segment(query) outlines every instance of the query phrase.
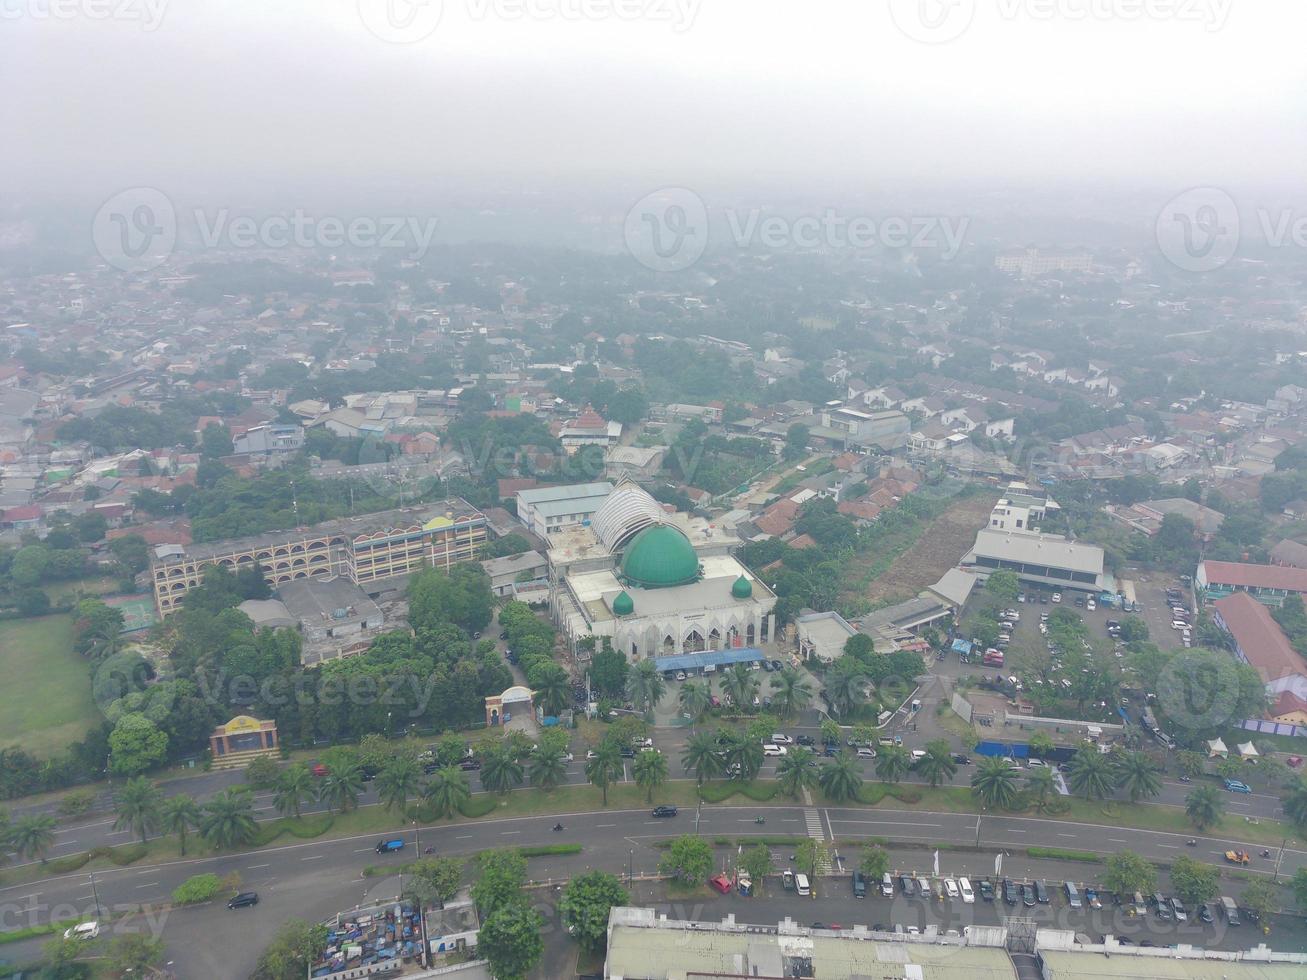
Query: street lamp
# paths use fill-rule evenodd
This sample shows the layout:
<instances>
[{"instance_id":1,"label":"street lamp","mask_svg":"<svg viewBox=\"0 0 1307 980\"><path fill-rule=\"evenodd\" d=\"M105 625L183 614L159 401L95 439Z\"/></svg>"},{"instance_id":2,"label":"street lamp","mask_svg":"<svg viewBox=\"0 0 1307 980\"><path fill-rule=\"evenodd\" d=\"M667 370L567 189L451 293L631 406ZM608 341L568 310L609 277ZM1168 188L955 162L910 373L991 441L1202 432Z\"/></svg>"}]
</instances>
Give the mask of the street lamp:
<instances>
[{"instance_id":1,"label":"street lamp","mask_svg":"<svg viewBox=\"0 0 1307 980\"><path fill-rule=\"evenodd\" d=\"M1287 836L1283 839L1278 853L1273 876L1273 882L1278 883L1278 880L1285 849L1289 845L1296 845L1297 841L1289 839Z\"/></svg>"},{"instance_id":2,"label":"street lamp","mask_svg":"<svg viewBox=\"0 0 1307 980\"><path fill-rule=\"evenodd\" d=\"M96 910L96 915L97 921L101 916L101 909L98 897L98 891L96 886L94 872L90 872L89 876Z\"/></svg>"}]
</instances>

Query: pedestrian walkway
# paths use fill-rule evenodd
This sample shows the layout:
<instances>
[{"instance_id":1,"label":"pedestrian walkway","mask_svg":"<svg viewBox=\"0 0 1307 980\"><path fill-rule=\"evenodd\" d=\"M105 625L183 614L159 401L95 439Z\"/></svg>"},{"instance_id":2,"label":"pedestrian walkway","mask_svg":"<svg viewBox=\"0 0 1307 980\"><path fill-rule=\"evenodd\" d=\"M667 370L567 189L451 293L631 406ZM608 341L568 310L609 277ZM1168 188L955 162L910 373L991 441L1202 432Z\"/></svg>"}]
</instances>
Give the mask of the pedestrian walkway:
<instances>
[{"instance_id":1,"label":"pedestrian walkway","mask_svg":"<svg viewBox=\"0 0 1307 980\"><path fill-rule=\"evenodd\" d=\"M821 840L826 840L826 835L825 830L819 812L814 809L805 809L804 816L808 834L810 838Z\"/></svg>"}]
</instances>

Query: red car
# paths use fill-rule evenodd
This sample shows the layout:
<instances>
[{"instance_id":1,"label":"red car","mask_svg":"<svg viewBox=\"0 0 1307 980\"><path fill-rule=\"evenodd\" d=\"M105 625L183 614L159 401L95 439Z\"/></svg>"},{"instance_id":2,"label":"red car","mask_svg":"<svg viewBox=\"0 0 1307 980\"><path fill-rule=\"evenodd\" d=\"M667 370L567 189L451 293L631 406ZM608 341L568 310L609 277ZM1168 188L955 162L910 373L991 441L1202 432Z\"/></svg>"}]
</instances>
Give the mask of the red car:
<instances>
[{"instance_id":1,"label":"red car","mask_svg":"<svg viewBox=\"0 0 1307 980\"><path fill-rule=\"evenodd\" d=\"M328 775L329 771L326 766L320 763L316 763L312 767L311 771L313 776L321 778Z\"/></svg>"},{"instance_id":2,"label":"red car","mask_svg":"<svg viewBox=\"0 0 1307 980\"><path fill-rule=\"evenodd\" d=\"M1303 765L1303 760L1301 756L1294 755L1289 757L1287 761L1287 765L1292 768L1297 768Z\"/></svg>"},{"instance_id":3,"label":"red car","mask_svg":"<svg viewBox=\"0 0 1307 980\"><path fill-rule=\"evenodd\" d=\"M731 879L723 873L709 879L710 886L715 890L723 894L727 894L731 891L732 885Z\"/></svg>"}]
</instances>

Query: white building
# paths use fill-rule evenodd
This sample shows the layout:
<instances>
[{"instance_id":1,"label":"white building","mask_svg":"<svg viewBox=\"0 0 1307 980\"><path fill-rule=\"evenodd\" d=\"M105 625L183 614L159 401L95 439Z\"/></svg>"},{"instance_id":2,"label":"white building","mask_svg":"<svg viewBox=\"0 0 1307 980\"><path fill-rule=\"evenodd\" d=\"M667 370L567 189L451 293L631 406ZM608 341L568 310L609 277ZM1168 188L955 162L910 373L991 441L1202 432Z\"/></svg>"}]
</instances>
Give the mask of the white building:
<instances>
[{"instance_id":1,"label":"white building","mask_svg":"<svg viewBox=\"0 0 1307 980\"><path fill-rule=\"evenodd\" d=\"M518 519L531 531L543 539L548 534L564 528L582 525L589 520L607 498L614 486L609 481L585 484L549 487L519 491L515 494Z\"/></svg>"}]
</instances>

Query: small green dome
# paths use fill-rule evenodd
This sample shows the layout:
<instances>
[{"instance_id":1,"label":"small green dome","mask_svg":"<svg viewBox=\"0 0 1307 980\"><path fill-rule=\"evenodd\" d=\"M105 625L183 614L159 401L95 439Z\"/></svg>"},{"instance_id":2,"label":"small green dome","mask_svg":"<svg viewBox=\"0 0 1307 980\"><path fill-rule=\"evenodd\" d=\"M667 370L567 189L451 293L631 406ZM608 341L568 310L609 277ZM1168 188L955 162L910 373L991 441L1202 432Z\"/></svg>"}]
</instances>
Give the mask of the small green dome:
<instances>
[{"instance_id":1,"label":"small green dome","mask_svg":"<svg viewBox=\"0 0 1307 980\"><path fill-rule=\"evenodd\" d=\"M622 591L613 601L612 605L612 609L615 615L620 616L626 616L632 614L634 610L634 604L632 598L626 591Z\"/></svg>"},{"instance_id":2,"label":"small green dome","mask_svg":"<svg viewBox=\"0 0 1307 980\"><path fill-rule=\"evenodd\" d=\"M739 599L747 599L752 597L752 587L751 583L746 576L742 574L732 585L731 593L734 598Z\"/></svg>"},{"instance_id":3,"label":"small green dome","mask_svg":"<svg viewBox=\"0 0 1307 980\"><path fill-rule=\"evenodd\" d=\"M650 589L684 585L697 581L700 573L698 557L689 541L681 531L671 525L653 525L639 532L625 549L621 569L622 575L628 583L643 588Z\"/></svg>"}]
</instances>

